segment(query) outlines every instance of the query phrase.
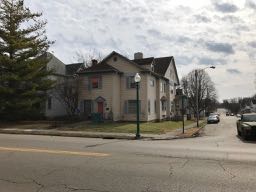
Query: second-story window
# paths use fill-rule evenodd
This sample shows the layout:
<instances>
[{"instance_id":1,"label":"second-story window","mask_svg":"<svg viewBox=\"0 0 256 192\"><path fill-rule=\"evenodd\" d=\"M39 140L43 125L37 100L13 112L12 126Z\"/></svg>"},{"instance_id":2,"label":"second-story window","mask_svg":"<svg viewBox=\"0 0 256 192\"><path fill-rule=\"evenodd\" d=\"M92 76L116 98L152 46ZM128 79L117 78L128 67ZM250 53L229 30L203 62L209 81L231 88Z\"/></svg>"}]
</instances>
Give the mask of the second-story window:
<instances>
[{"instance_id":1,"label":"second-story window","mask_svg":"<svg viewBox=\"0 0 256 192\"><path fill-rule=\"evenodd\" d=\"M154 83L154 79L150 79L150 86L154 87L155 81Z\"/></svg>"},{"instance_id":2,"label":"second-story window","mask_svg":"<svg viewBox=\"0 0 256 192\"><path fill-rule=\"evenodd\" d=\"M99 76L94 76L90 78L90 88L94 89L98 89L101 88L101 77Z\"/></svg>"},{"instance_id":3,"label":"second-story window","mask_svg":"<svg viewBox=\"0 0 256 192\"><path fill-rule=\"evenodd\" d=\"M161 82L160 85L160 91L164 93L165 91L166 93L165 89L166 91L166 83L165 82Z\"/></svg>"},{"instance_id":4,"label":"second-story window","mask_svg":"<svg viewBox=\"0 0 256 192\"><path fill-rule=\"evenodd\" d=\"M127 88L136 88L136 84L134 78L134 76L130 76L126 78L127 84Z\"/></svg>"}]
</instances>

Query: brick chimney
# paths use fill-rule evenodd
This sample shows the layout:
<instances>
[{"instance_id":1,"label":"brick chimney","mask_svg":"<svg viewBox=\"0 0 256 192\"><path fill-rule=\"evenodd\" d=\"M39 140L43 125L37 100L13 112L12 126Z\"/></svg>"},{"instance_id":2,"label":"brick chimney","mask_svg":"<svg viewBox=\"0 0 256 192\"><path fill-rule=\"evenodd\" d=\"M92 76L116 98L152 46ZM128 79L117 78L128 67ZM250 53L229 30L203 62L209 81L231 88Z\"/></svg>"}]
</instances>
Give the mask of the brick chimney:
<instances>
[{"instance_id":1,"label":"brick chimney","mask_svg":"<svg viewBox=\"0 0 256 192\"><path fill-rule=\"evenodd\" d=\"M141 52L138 52L134 53L134 59L143 59L143 53Z\"/></svg>"},{"instance_id":2,"label":"brick chimney","mask_svg":"<svg viewBox=\"0 0 256 192\"><path fill-rule=\"evenodd\" d=\"M92 65L97 65L98 63L99 62L95 59L92 59Z\"/></svg>"}]
</instances>

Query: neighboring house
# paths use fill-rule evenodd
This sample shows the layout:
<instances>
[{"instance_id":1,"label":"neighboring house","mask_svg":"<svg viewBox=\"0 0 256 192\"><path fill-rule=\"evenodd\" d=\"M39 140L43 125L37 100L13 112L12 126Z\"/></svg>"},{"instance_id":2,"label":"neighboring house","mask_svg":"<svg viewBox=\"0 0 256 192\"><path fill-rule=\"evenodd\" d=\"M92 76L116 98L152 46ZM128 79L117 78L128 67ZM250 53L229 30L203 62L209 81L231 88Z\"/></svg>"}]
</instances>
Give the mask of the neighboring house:
<instances>
[{"instance_id":1,"label":"neighboring house","mask_svg":"<svg viewBox=\"0 0 256 192\"><path fill-rule=\"evenodd\" d=\"M92 113L101 113L104 118L115 121L132 121L136 120L136 88L134 80L134 77L137 72L141 75L140 90L140 117L141 121L146 121L166 119L170 117L176 92L176 86L179 85L179 81L174 59L173 57L149 58L143 58L143 53L135 53L135 59L131 60L114 51L110 54L99 63L95 59L92 66L78 72L79 76L79 97L80 113L83 118L90 118Z\"/></svg>"},{"instance_id":2,"label":"neighboring house","mask_svg":"<svg viewBox=\"0 0 256 192\"><path fill-rule=\"evenodd\" d=\"M51 53L47 53L47 57L49 61L47 65L47 70L52 70L55 72L49 78L59 83L63 82L74 75L83 65L83 63L68 64L68 65L65 64L52 54ZM58 94L56 89L52 89L47 92L47 98L45 107L45 111L44 113L46 118L54 118L64 116L68 115L67 114L65 106L60 100L57 96Z\"/></svg>"},{"instance_id":3,"label":"neighboring house","mask_svg":"<svg viewBox=\"0 0 256 192\"><path fill-rule=\"evenodd\" d=\"M66 115L65 109L63 105L54 97L51 90L50 89L47 93L47 98L45 108L45 113L44 113L46 118L52 118ZM65 64L62 62L52 54L50 53L48 53L46 54L49 61L47 64L47 70L52 70L55 72L49 78L52 80L56 81L60 81L64 79L66 70L65 68Z\"/></svg>"}]
</instances>

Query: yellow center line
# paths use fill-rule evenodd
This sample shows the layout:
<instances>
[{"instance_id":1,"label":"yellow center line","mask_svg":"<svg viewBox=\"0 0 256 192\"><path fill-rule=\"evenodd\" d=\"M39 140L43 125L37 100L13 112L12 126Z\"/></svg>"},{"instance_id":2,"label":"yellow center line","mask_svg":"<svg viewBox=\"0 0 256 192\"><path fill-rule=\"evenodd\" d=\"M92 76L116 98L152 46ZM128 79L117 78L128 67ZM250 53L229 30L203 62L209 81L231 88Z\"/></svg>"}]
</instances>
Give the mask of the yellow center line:
<instances>
[{"instance_id":1,"label":"yellow center line","mask_svg":"<svg viewBox=\"0 0 256 192\"><path fill-rule=\"evenodd\" d=\"M54 150L39 149L31 148L16 148L4 147L0 147L0 151L6 151L23 152L41 153L56 154L74 155L82 156L86 156L101 157L105 157L111 155L109 154L104 153L86 152L72 151Z\"/></svg>"}]
</instances>

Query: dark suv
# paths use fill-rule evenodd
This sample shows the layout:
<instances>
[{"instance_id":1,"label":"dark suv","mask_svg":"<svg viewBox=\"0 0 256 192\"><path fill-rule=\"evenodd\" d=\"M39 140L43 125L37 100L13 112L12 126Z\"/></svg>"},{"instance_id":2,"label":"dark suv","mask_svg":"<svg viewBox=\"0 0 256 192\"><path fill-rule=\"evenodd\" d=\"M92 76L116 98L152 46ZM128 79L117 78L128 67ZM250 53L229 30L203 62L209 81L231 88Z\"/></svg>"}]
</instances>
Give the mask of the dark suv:
<instances>
[{"instance_id":1,"label":"dark suv","mask_svg":"<svg viewBox=\"0 0 256 192\"><path fill-rule=\"evenodd\" d=\"M243 139L247 139L248 137L253 135L254 137L256 134L256 113L246 113L248 114L243 114L239 120L237 122L237 134L243 138Z\"/></svg>"}]
</instances>

